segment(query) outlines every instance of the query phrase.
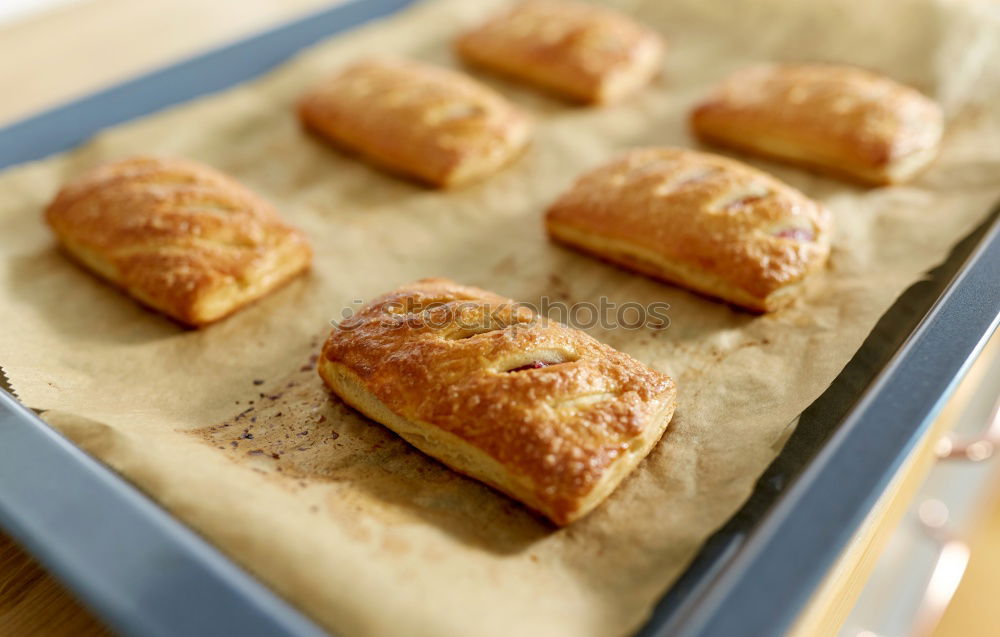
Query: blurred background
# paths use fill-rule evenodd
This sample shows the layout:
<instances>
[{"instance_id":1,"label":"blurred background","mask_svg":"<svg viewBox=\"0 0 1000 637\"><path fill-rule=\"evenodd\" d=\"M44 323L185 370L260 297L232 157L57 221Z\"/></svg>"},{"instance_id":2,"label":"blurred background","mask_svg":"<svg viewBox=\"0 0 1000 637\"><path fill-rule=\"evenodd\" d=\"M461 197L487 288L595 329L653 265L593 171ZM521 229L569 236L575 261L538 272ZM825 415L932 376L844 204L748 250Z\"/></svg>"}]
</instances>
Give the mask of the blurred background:
<instances>
[{"instance_id":1,"label":"blurred background","mask_svg":"<svg viewBox=\"0 0 1000 637\"><path fill-rule=\"evenodd\" d=\"M4 96L0 103L0 125L22 118L34 112L102 87L109 86L138 74L295 18L317 9L338 4L337 0L0 0L0 47L6 55L0 71L0 84Z\"/></svg>"},{"instance_id":2,"label":"blurred background","mask_svg":"<svg viewBox=\"0 0 1000 637\"><path fill-rule=\"evenodd\" d=\"M793 633L800 635L884 636L991 637L1000 634L1000 468L993 449L998 433L996 401L1000 392L1000 339L994 338L942 413L933 433L900 472L801 617ZM334 4L329 0L0 0L0 103L0 126L199 52ZM9 540L0 534L0 636L43 635L104 635L107 630Z\"/></svg>"}]
</instances>

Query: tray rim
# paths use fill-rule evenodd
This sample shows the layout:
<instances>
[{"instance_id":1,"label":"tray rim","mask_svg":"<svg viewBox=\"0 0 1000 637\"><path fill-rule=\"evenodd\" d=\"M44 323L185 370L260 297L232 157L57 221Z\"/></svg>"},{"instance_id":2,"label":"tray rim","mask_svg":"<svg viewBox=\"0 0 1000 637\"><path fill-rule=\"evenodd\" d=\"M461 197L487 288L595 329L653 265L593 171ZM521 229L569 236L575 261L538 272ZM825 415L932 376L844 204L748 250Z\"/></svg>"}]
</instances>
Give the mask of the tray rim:
<instances>
[{"instance_id":1,"label":"tray rim","mask_svg":"<svg viewBox=\"0 0 1000 637\"><path fill-rule=\"evenodd\" d=\"M862 393L817 454L781 494L743 542L722 548L721 562L680 603L664 609L669 590L640 634L644 637L784 634L853 536L881 494L932 423L982 349L1000 326L1000 216L984 220L985 234L898 350ZM836 497L845 490L854 493L854 501Z\"/></svg>"},{"instance_id":2,"label":"tray rim","mask_svg":"<svg viewBox=\"0 0 1000 637\"><path fill-rule=\"evenodd\" d=\"M878 495L1000 322L1000 225L999 219L903 344L798 478L781 494L759 524L739 543L725 548L718 567L673 607L659 604L640 635L778 634L789 626L829 566L849 540ZM0 128L0 170L76 147L100 130L256 78L314 42L414 4L415 0L350 0L163 67ZM30 442L20 441L21 447L57 453L90 485L92 497L103 499L163 531L162 544L192 558L191 568L219 576L217 595L235 595L233 606L210 609L211 601L188 590L162 592L174 604L178 597L207 613L201 629L183 626L186 635L209 634L239 617L228 611L244 606L265 611L266 632L242 634L305 635L322 634L313 624L121 477L76 447L4 392L0 396L0 423L16 420L33 434ZM113 573L97 586L91 573L51 543L32 536L40 530L58 535L50 525L55 507L38 507L33 513L12 509L8 485L0 479L0 526L27 547L42 563L112 625L125 634L175 634L181 627L162 616L163 625L151 625L140 612L151 607L134 590L114 588L127 580ZM906 415L911 425L892 428L874 447L886 465L856 467L850 456L867 443L889 408ZM844 477L831 478L836 468L851 468L847 475L857 497L834 510L824 510L816 496L844 490ZM886 397L886 388L913 381L938 393L923 392L905 411ZM784 564L790 551L810 558ZM60 548L73 545L73 538L62 533ZM940 377L928 379L926 371L935 365ZM0 442L11 437L0 427ZM949 337L962 344L955 348Z\"/></svg>"},{"instance_id":3,"label":"tray rim","mask_svg":"<svg viewBox=\"0 0 1000 637\"><path fill-rule=\"evenodd\" d=\"M12 450L0 465L0 526L109 625L125 635L216 635L229 633L257 637L280 635L317 637L327 634L315 624L145 494L43 422L5 390L0 391L0 449Z\"/></svg>"}]
</instances>

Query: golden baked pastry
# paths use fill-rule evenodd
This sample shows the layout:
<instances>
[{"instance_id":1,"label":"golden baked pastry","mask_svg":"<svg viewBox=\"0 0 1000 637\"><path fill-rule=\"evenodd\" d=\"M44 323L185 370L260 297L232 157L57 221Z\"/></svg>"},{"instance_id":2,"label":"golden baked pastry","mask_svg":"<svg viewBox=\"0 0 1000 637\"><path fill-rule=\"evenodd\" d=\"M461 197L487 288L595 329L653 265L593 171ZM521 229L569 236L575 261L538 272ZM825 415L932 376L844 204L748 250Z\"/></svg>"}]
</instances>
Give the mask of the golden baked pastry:
<instances>
[{"instance_id":1,"label":"golden baked pastry","mask_svg":"<svg viewBox=\"0 0 1000 637\"><path fill-rule=\"evenodd\" d=\"M927 165L935 155L942 135L943 117L938 105L917 91L873 72L849 66L817 64L769 64L741 70L726 78L708 98L694 109L691 120L694 131L704 140L811 167L873 184L899 183L908 180Z\"/></svg>"},{"instance_id":2,"label":"golden baked pastry","mask_svg":"<svg viewBox=\"0 0 1000 637\"><path fill-rule=\"evenodd\" d=\"M323 348L317 370L328 386L350 405L389 428L422 451L454 469L489 484L563 525L582 517L602 502L648 453L668 425L674 409L675 385L670 378L576 330L538 316L527 308L495 294L442 279L425 279L382 296L334 329Z\"/></svg>"},{"instance_id":3,"label":"golden baked pastry","mask_svg":"<svg viewBox=\"0 0 1000 637\"><path fill-rule=\"evenodd\" d=\"M392 58L373 58L354 63L300 98L297 112L304 125L335 144L358 152L378 165L438 186L453 186L480 179L495 172L522 152L530 138L531 127L528 118L499 94L461 73L417 62Z\"/></svg>"},{"instance_id":4,"label":"golden baked pastry","mask_svg":"<svg viewBox=\"0 0 1000 637\"><path fill-rule=\"evenodd\" d=\"M200 326L221 318L268 293L309 266L312 252L303 234L282 222L271 206L237 182L211 168L189 160L135 157L100 165L65 185L46 209L46 219L66 251L84 265L145 304L187 325Z\"/></svg>"},{"instance_id":5,"label":"golden baked pastry","mask_svg":"<svg viewBox=\"0 0 1000 637\"><path fill-rule=\"evenodd\" d=\"M546 217L547 230L555 240L623 266L756 311L771 311L791 302L805 277L822 267L829 253L830 215L824 207L767 174L739 162L714 155L676 148L651 148L632 151L585 174L549 208Z\"/></svg>"},{"instance_id":6,"label":"golden baked pastry","mask_svg":"<svg viewBox=\"0 0 1000 637\"><path fill-rule=\"evenodd\" d=\"M527 81L572 99L592 103L608 103L617 101L646 85L660 69L665 45L658 34L613 10L565 0L528 0L518 4L459 37L456 42L456 51L467 62Z\"/></svg>"}]
</instances>

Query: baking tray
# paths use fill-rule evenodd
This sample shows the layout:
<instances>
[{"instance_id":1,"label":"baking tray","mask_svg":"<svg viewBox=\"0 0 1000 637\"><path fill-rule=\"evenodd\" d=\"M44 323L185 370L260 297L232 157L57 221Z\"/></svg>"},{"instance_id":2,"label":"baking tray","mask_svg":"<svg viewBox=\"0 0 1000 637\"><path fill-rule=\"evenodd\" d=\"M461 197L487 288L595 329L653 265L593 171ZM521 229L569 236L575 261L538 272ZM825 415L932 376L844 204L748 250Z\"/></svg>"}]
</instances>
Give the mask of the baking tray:
<instances>
[{"instance_id":1,"label":"baking tray","mask_svg":"<svg viewBox=\"0 0 1000 637\"><path fill-rule=\"evenodd\" d=\"M728 524L710 538L690 567L659 603L641 636L783 634L941 407L1000 320L1000 225L997 211L953 249L947 260L899 298L828 390L806 410L788 444L759 481L752 497ZM315 635L320 629L115 474L71 444L6 393L0 394L0 524L117 631L132 635ZM0 169L72 148L102 129L259 76L312 43L409 5L415 0L355 0L182 62L0 129Z\"/></svg>"}]
</instances>

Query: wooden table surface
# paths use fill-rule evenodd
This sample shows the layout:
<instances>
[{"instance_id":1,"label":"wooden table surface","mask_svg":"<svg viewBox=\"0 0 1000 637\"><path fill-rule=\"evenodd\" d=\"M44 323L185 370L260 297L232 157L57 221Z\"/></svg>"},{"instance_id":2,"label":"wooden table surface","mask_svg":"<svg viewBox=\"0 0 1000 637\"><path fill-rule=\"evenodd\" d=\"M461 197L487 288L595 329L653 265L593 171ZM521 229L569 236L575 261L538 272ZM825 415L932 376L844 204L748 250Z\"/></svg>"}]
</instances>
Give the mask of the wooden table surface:
<instances>
[{"instance_id":1,"label":"wooden table surface","mask_svg":"<svg viewBox=\"0 0 1000 637\"><path fill-rule=\"evenodd\" d=\"M100 623L29 557L4 536L0 534L0 636L13 637L43 635L55 637L96 637L110 634Z\"/></svg>"},{"instance_id":2,"label":"wooden table surface","mask_svg":"<svg viewBox=\"0 0 1000 637\"><path fill-rule=\"evenodd\" d=\"M82 0L18 22L0 26L0 59L20 61L16 64L6 63L0 75L0 126L36 112L167 63L333 3L333 0L190 0ZM90 637L110 634L58 584L9 539L0 534L0 636ZM993 604L982 604L982 596L998 589L995 563L984 563L973 559L968 586L964 585L955 604L961 604L961 617L955 620L950 612L942 627L954 628L946 633L957 636L988 635L982 629L1000 620ZM992 544L981 550L985 556L1000 557L1000 499L987 529L976 532L980 544L992 539Z\"/></svg>"},{"instance_id":3,"label":"wooden table surface","mask_svg":"<svg viewBox=\"0 0 1000 637\"><path fill-rule=\"evenodd\" d=\"M21 21L0 25L0 96L0 126L38 111L121 81L155 68L319 9L336 4L337 0L104 0L78 0Z\"/></svg>"}]
</instances>

